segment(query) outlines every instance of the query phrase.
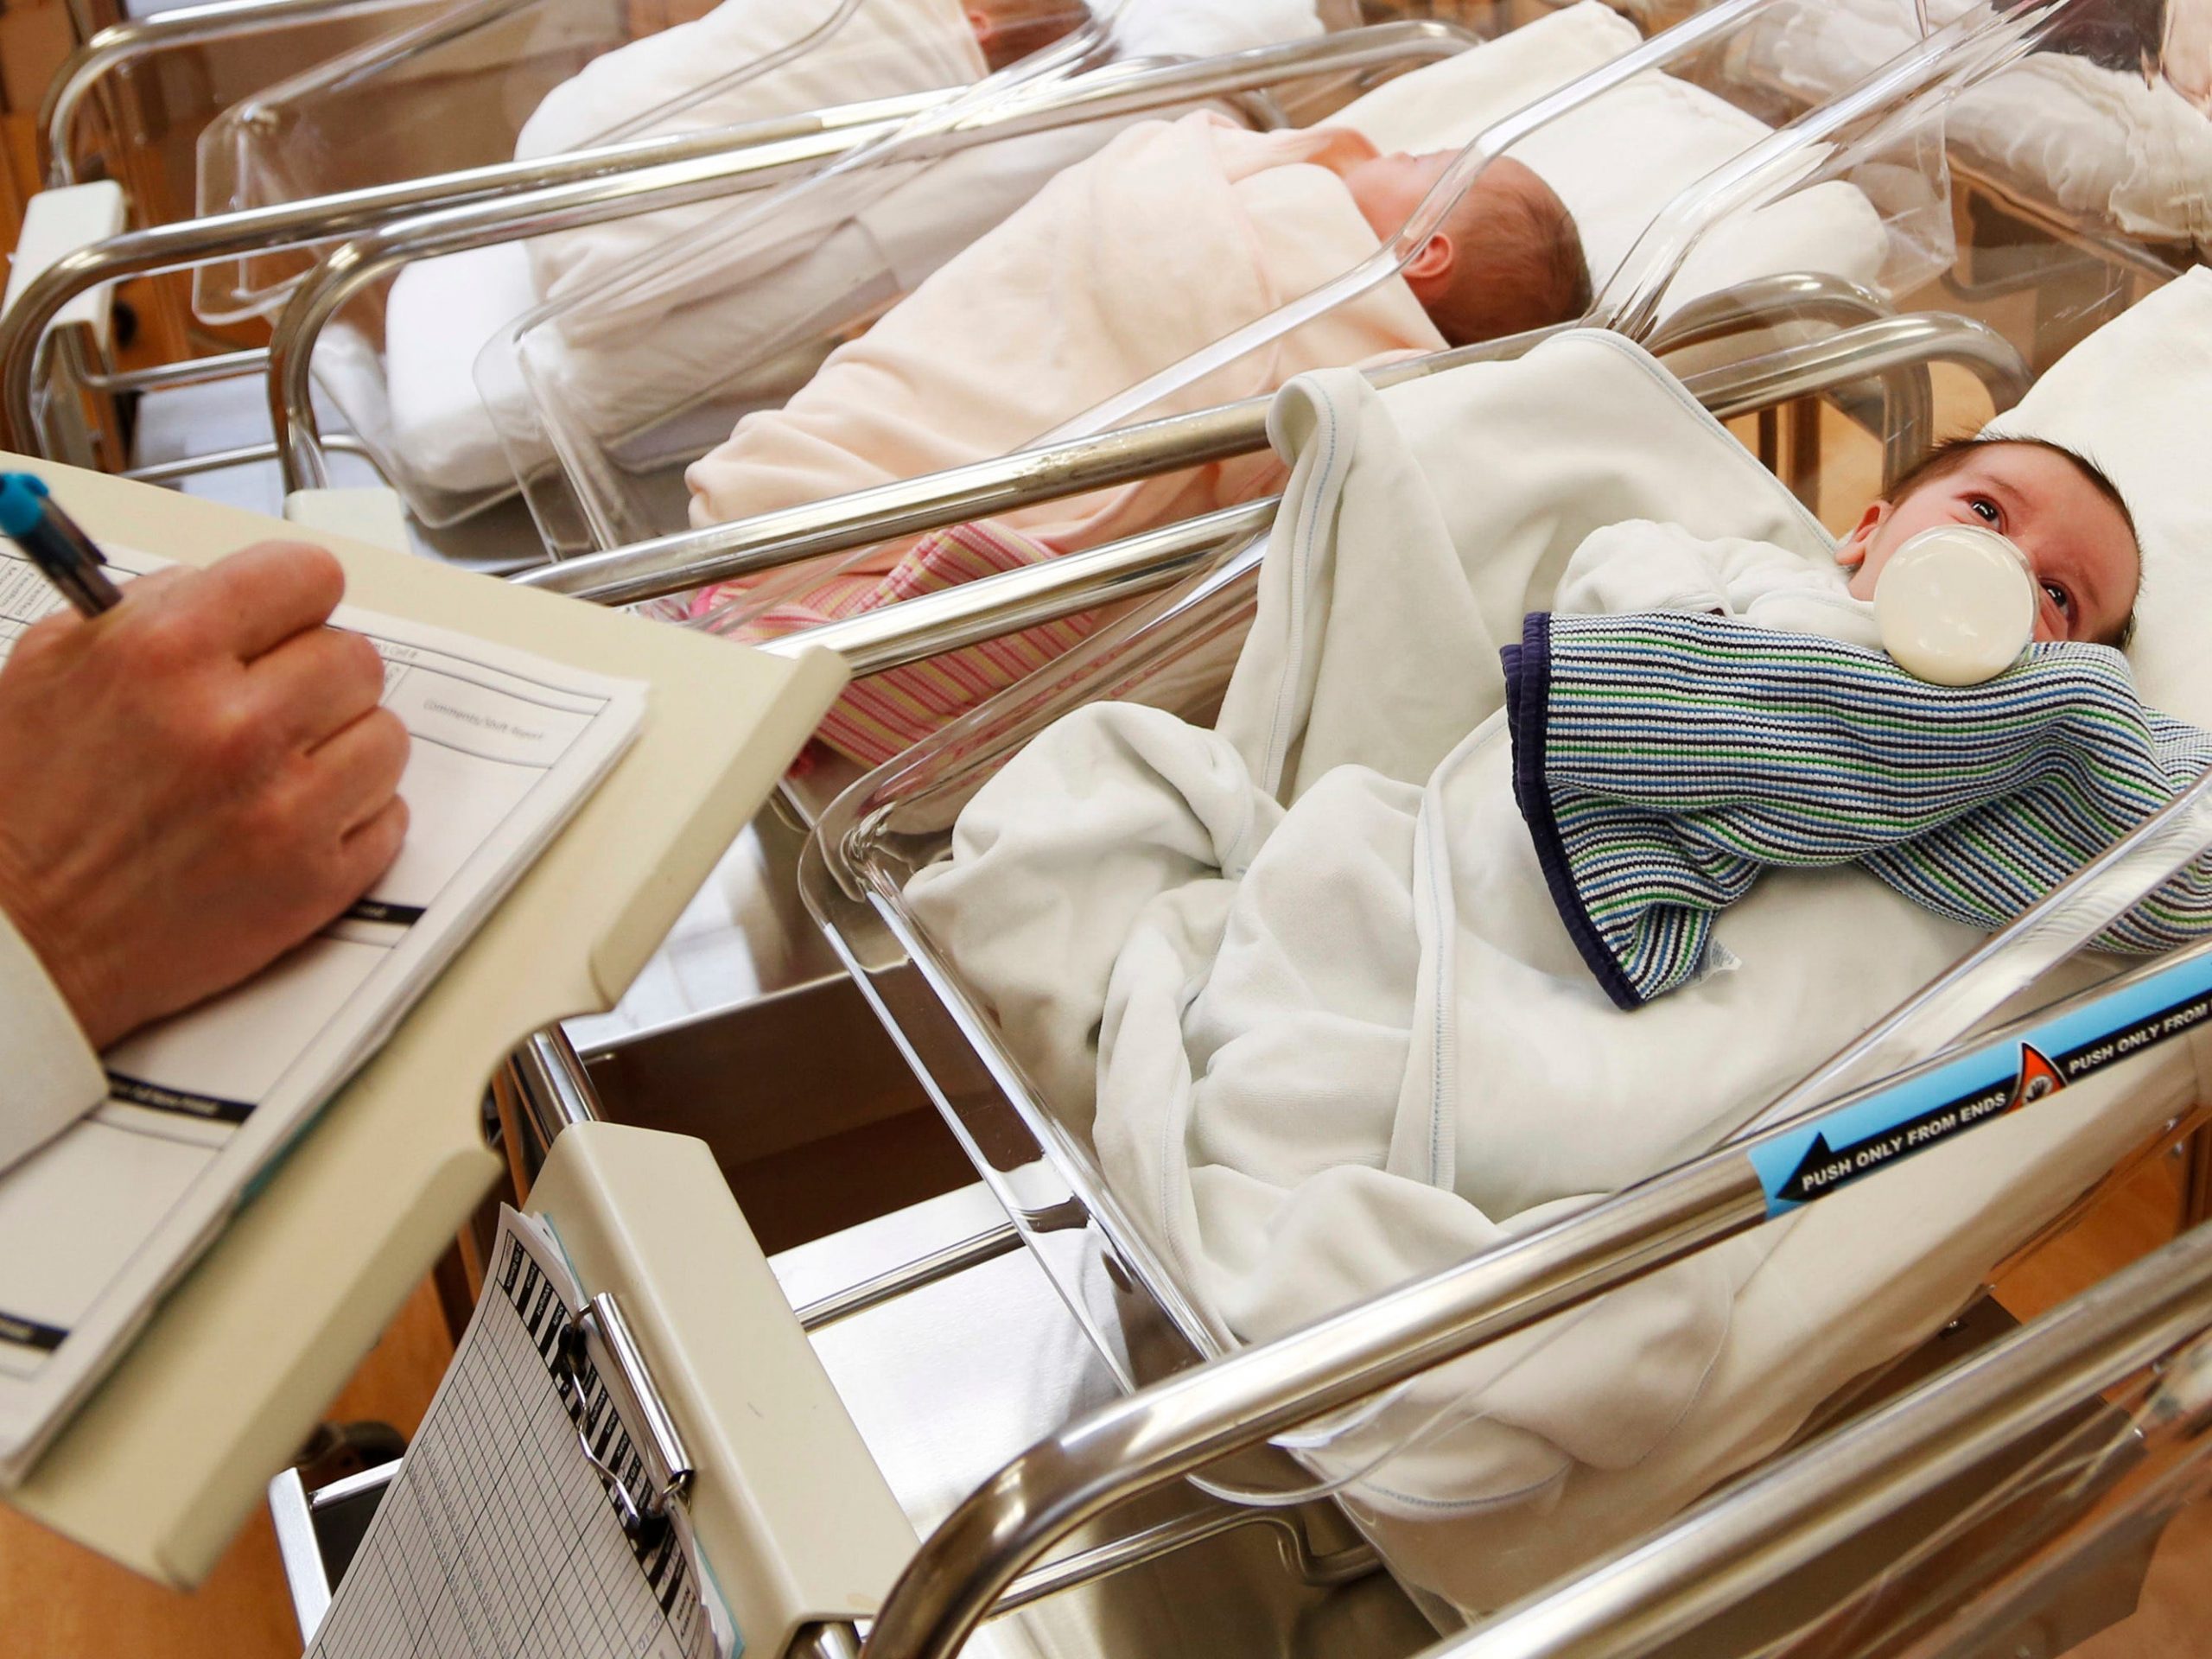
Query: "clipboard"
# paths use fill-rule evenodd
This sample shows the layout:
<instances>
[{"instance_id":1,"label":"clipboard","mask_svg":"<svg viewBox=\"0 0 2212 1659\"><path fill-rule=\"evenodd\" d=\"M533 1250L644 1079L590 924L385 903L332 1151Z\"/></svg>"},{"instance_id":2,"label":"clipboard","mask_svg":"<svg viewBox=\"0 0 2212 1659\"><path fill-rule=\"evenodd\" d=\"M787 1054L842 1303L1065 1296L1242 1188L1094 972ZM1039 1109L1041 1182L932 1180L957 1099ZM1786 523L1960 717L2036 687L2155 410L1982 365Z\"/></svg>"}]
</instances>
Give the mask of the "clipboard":
<instances>
[{"instance_id":1,"label":"clipboard","mask_svg":"<svg viewBox=\"0 0 2212 1659\"><path fill-rule=\"evenodd\" d=\"M630 1318L639 1347L696 1470L683 1500L703 1554L720 1583L750 1652L780 1653L805 1623L870 1617L918 1548L917 1536L843 1406L745 1221L705 1142L689 1137L610 1123L584 1123L562 1132L531 1188L528 1208L550 1223L585 1289L613 1295Z\"/></svg>"},{"instance_id":2,"label":"clipboard","mask_svg":"<svg viewBox=\"0 0 2212 1659\"><path fill-rule=\"evenodd\" d=\"M710 1653L782 1654L807 1626L870 1616L915 1549L915 1537L800 1328L703 1141L637 1128L591 1122L568 1128L556 1140L524 1216L505 1215L478 1312L309 1648L308 1659L381 1659L451 1650L464 1630L474 1652L561 1651L584 1659L700 1659Z\"/></svg>"},{"instance_id":3,"label":"clipboard","mask_svg":"<svg viewBox=\"0 0 2212 1659\"><path fill-rule=\"evenodd\" d=\"M48 1526L149 1576L186 1588L206 1577L265 1488L498 1177L501 1164L482 1139L480 1106L489 1077L517 1041L556 1020L612 1006L770 791L845 682L843 662L827 652L785 658L121 479L3 456L0 465L41 473L62 505L96 537L200 564L259 539L311 540L329 548L347 569L348 600L652 685L649 714L638 741L379 1052L321 1116L162 1306L114 1370L8 1501Z\"/></svg>"}]
</instances>

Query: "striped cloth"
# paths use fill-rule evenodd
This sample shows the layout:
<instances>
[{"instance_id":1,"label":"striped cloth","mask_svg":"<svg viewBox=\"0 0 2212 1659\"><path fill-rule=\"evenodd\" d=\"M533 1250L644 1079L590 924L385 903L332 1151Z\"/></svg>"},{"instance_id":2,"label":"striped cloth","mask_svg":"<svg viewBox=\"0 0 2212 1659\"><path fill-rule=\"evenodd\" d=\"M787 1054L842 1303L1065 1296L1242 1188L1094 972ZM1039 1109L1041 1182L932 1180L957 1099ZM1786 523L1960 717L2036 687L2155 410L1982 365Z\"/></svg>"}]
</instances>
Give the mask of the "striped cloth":
<instances>
[{"instance_id":1,"label":"striped cloth","mask_svg":"<svg viewBox=\"0 0 2212 1659\"><path fill-rule=\"evenodd\" d=\"M856 681L840 697L815 734L817 741L867 766L879 765L1073 647L1099 624L1103 613L1062 619ZM983 521L954 527L924 536L887 573L830 576L809 587L800 599L772 607L721 632L747 642L798 632L1055 556L1052 548L1015 531ZM744 585L734 582L701 590L689 607L693 617L704 618L744 597Z\"/></svg>"},{"instance_id":2,"label":"striped cloth","mask_svg":"<svg viewBox=\"0 0 2212 1659\"><path fill-rule=\"evenodd\" d=\"M2036 645L2015 668L1979 686L1948 688L1916 679L1880 652L1811 635L1771 632L1710 614L1669 612L1609 616L1531 615L1504 658L1516 795L1559 910L1584 959L1618 1005L1630 1009L1697 976L1707 964L1716 914L1745 895L1765 867L1824 867L1853 861L1926 909L1984 931L1999 929L2212 766L2212 737L2140 705L2124 657L2109 648L2075 644ZM2103 950L2152 955L2212 931L2212 856L2189 865L2094 941Z\"/></svg>"}]
</instances>

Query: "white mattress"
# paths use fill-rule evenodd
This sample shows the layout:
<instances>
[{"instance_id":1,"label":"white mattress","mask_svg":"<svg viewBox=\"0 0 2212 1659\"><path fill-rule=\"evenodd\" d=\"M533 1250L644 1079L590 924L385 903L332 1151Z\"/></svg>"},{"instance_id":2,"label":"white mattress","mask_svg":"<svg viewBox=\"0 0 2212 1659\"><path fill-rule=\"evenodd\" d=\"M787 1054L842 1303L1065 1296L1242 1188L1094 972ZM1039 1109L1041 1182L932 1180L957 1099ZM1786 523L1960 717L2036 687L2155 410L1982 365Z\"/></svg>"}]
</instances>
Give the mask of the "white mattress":
<instances>
[{"instance_id":1,"label":"white mattress","mask_svg":"<svg viewBox=\"0 0 2212 1659\"><path fill-rule=\"evenodd\" d=\"M502 327L537 304L525 244L501 244L415 263L405 269L389 293L386 318L385 376L396 442L410 481L454 492L504 489L515 480L474 376L477 354Z\"/></svg>"}]
</instances>

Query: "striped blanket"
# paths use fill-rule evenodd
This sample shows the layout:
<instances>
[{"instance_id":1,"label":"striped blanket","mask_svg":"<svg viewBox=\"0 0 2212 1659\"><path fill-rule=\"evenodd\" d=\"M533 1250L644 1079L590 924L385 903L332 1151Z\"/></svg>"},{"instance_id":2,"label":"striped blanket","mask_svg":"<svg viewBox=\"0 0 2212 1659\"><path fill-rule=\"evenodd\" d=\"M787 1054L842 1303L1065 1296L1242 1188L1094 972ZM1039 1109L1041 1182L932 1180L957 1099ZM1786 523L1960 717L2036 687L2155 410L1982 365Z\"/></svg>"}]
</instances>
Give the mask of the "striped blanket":
<instances>
[{"instance_id":1,"label":"striped blanket","mask_svg":"<svg viewBox=\"0 0 2212 1659\"><path fill-rule=\"evenodd\" d=\"M1980 685L1952 689L1915 679L1880 652L1814 636L1770 632L1701 613L1669 612L1611 616L1529 615L1520 645L1503 649L1516 798L1532 834L1551 894L1582 957L1618 1005L1632 1009L1692 980L1713 963L1715 916L1745 895L1765 868L1857 863L1927 910L1986 931L2002 927L2212 766L2212 736L2141 706L2120 653L2081 644L2036 645L2015 668ZM2094 941L2107 950L2152 955L2212 931L2212 858L2190 865Z\"/></svg>"},{"instance_id":2,"label":"striped blanket","mask_svg":"<svg viewBox=\"0 0 2212 1659\"><path fill-rule=\"evenodd\" d=\"M1099 624L1100 613L1058 620L856 681L840 697L815 734L817 741L866 766L879 765L1074 646ZM986 521L945 529L924 537L888 572L842 574L815 582L798 598L747 616L742 608L743 584L731 583L705 589L692 601L690 612L715 631L747 642L791 633L1050 558L1053 552L1033 538ZM729 610L731 626L715 627L716 610Z\"/></svg>"}]
</instances>

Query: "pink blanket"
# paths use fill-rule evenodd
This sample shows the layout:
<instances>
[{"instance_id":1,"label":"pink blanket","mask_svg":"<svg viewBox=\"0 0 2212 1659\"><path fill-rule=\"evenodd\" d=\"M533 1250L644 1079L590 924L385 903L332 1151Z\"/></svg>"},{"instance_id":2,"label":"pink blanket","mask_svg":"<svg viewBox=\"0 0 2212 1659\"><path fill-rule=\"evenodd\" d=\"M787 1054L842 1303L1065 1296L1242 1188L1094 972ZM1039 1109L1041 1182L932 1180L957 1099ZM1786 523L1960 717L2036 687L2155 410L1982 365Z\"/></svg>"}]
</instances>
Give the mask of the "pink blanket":
<instances>
[{"instance_id":1,"label":"pink blanket","mask_svg":"<svg viewBox=\"0 0 2212 1659\"><path fill-rule=\"evenodd\" d=\"M1115 392L1348 269L1377 245L1339 175L1375 151L1357 134L1329 128L1258 134L1205 112L1131 128L1097 155L1058 175L1016 214L944 265L860 340L843 346L783 409L747 416L728 442L689 468L692 522L705 526L1010 453ZM1179 393L1160 415L1268 392L1305 370L1442 347L1444 342L1406 285L1395 280ZM1092 545L1264 493L1281 480L1277 462L1264 454L1009 513L1000 522L1053 554ZM761 598L799 602L828 570L785 573ZM912 542L874 549L839 568L880 575L898 565ZM728 587L701 594L697 614L734 597Z\"/></svg>"},{"instance_id":2,"label":"pink blanket","mask_svg":"<svg viewBox=\"0 0 2212 1659\"><path fill-rule=\"evenodd\" d=\"M817 742L868 766L880 764L1071 648L1107 617L1095 611L1058 620L856 681L845 690L814 735ZM890 573L835 575L813 585L803 603L779 604L727 632L748 642L796 632L1045 560L1052 554L1030 538L983 524L952 527L922 537Z\"/></svg>"}]
</instances>

